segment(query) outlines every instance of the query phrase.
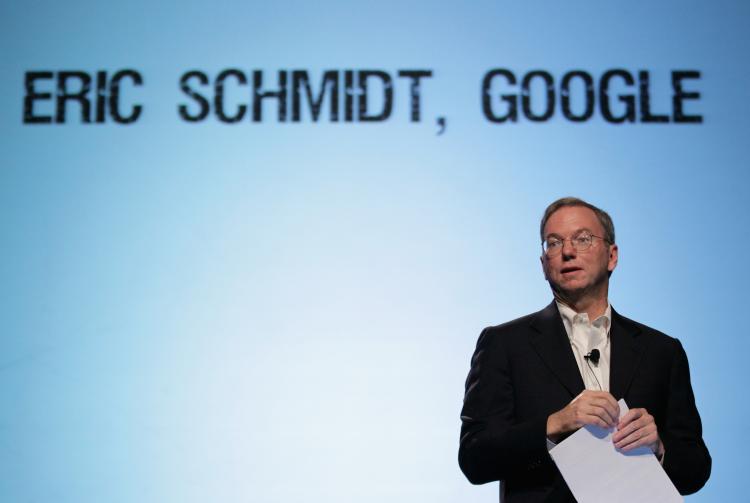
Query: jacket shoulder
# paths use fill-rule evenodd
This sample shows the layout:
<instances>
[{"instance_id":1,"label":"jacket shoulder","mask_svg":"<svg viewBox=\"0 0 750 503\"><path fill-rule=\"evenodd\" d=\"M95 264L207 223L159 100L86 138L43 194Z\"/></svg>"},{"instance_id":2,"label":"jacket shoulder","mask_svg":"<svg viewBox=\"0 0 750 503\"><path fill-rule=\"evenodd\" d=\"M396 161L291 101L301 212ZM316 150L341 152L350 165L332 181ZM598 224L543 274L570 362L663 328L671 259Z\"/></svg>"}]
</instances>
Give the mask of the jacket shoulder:
<instances>
[{"instance_id":1,"label":"jacket shoulder","mask_svg":"<svg viewBox=\"0 0 750 503\"><path fill-rule=\"evenodd\" d=\"M497 341L501 339L506 340L520 337L525 338L536 321L546 318L559 316L555 305L552 304L543 309L497 325L486 327L480 335L479 342L489 343L489 340Z\"/></svg>"},{"instance_id":2,"label":"jacket shoulder","mask_svg":"<svg viewBox=\"0 0 750 503\"><path fill-rule=\"evenodd\" d=\"M484 331L488 331L496 333L511 332L516 331L521 328L525 328L529 326L533 320L541 311L540 312L528 314L507 322L485 328Z\"/></svg>"},{"instance_id":3,"label":"jacket shoulder","mask_svg":"<svg viewBox=\"0 0 750 503\"><path fill-rule=\"evenodd\" d=\"M643 337L648 343L650 347L658 347L667 348L673 350L681 345L678 339L667 334L659 330L621 315L618 312L613 315L614 320L631 333L638 334L639 337Z\"/></svg>"}]
</instances>

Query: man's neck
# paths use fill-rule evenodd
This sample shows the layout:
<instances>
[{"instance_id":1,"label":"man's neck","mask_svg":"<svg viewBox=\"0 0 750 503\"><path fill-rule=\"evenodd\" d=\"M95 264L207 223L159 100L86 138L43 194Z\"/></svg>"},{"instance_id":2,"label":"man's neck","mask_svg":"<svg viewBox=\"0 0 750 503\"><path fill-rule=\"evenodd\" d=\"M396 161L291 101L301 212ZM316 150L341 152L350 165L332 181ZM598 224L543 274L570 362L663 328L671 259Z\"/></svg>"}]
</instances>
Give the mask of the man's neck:
<instances>
[{"instance_id":1,"label":"man's neck","mask_svg":"<svg viewBox=\"0 0 750 503\"><path fill-rule=\"evenodd\" d=\"M556 292L554 292L555 299L569 307L577 313L587 313L589 320L595 320L599 317L604 314L609 304L606 294L604 296L590 297L586 296L576 299L572 299L566 298Z\"/></svg>"}]
</instances>

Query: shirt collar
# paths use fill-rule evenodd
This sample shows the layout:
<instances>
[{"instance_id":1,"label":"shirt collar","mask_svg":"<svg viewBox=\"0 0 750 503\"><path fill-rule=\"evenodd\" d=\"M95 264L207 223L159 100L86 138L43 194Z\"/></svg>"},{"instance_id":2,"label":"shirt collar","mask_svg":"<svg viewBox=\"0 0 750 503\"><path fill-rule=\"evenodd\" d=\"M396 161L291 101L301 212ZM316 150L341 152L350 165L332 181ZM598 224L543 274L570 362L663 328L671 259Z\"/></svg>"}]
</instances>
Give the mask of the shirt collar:
<instances>
[{"instance_id":1,"label":"shirt collar","mask_svg":"<svg viewBox=\"0 0 750 503\"><path fill-rule=\"evenodd\" d=\"M589 321L587 313L578 313L568 306L556 300L557 306L567 333L570 338L573 332L572 328L575 323L582 323L588 325L592 325L596 327L604 327L608 336L611 323L611 306L608 302L605 312L592 322Z\"/></svg>"}]
</instances>

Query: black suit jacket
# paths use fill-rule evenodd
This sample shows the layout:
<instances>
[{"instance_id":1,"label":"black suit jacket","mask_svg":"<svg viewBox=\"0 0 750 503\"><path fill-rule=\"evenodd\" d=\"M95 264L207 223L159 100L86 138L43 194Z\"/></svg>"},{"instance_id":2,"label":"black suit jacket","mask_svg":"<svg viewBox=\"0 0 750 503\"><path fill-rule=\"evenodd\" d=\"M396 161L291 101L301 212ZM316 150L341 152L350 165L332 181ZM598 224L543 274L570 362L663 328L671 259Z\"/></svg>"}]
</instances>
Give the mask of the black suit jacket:
<instances>
[{"instance_id":1,"label":"black suit jacket","mask_svg":"<svg viewBox=\"0 0 750 503\"><path fill-rule=\"evenodd\" d=\"M563 408L585 388L556 304L552 303L541 311L498 326L486 328L480 336L472 359L461 416L462 423L458 465L474 485L499 480L507 502L575 501L548 453L546 443L546 423L549 415ZM711 459L702 437L701 421L695 405L686 355L679 341L653 329L621 316L613 310L610 331L611 354L610 369L610 393L618 400L623 397L630 408L644 407L654 416L660 437L665 445L664 469L681 494L690 494L701 488L710 476Z\"/></svg>"}]
</instances>

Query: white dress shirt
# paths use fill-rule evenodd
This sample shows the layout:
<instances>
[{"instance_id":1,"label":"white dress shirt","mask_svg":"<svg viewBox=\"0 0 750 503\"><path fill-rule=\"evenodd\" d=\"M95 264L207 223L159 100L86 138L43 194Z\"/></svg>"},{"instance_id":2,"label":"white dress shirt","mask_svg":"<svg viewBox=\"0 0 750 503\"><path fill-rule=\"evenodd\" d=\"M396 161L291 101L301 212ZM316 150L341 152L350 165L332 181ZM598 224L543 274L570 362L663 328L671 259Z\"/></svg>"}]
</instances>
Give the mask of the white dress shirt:
<instances>
[{"instance_id":1,"label":"white dress shirt","mask_svg":"<svg viewBox=\"0 0 750 503\"><path fill-rule=\"evenodd\" d=\"M609 391L610 359L610 346L609 334L611 323L611 307L608 302L605 312L591 323L586 313L578 313L569 307L556 301L567 335L586 389L598 391ZM594 349L598 349L600 353L599 361L595 364L584 356L589 354ZM548 438L546 440L548 450L557 445Z\"/></svg>"},{"instance_id":2,"label":"white dress shirt","mask_svg":"<svg viewBox=\"0 0 750 503\"><path fill-rule=\"evenodd\" d=\"M577 313L569 307L559 302L556 302L586 389L600 391L609 391L610 363L610 344L609 333L611 322L611 307L608 302L606 310L603 314L591 322L587 313ZM594 349L598 349L600 354L599 362L595 363L585 357Z\"/></svg>"}]
</instances>

